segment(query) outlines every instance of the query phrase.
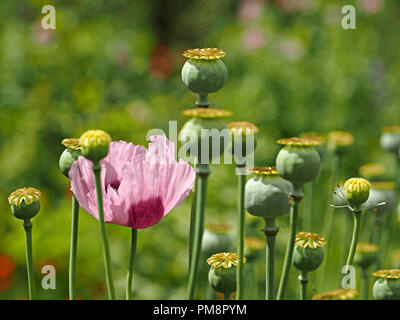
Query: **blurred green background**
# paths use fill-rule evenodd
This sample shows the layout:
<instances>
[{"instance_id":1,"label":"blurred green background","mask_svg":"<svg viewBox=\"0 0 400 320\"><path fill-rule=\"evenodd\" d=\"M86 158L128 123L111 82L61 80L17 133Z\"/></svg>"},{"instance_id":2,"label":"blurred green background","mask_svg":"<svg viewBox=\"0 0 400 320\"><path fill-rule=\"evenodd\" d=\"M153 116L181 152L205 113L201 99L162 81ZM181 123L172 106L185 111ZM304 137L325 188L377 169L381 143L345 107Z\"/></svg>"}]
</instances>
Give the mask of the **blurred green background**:
<instances>
[{"instance_id":1,"label":"blurred green background","mask_svg":"<svg viewBox=\"0 0 400 320\"><path fill-rule=\"evenodd\" d=\"M42 210L34 220L33 241L39 299L66 299L68 295L67 283L71 205L68 180L59 172L58 159L64 149L60 140L69 137L78 137L89 128L105 129L116 140L122 139L146 145L146 132L153 128L162 128L168 133L168 120L177 120L180 128L185 120L179 112L194 106L196 96L186 89L180 78L180 71L185 59L181 54L185 48L218 47L228 52L224 59L229 71L229 79L224 88L210 96L211 106L234 111L230 121L239 120L254 122L260 128L255 156L256 165L272 165L280 146L275 143L277 138L295 136L307 130L327 133L332 130L348 130L355 136L355 142L342 157L340 179L358 175L359 166L368 162L382 162L393 175L394 160L378 146L381 126L399 123L400 41L400 2L392 0L372 0L346 1L356 7L357 30L344 30L341 26L343 1L283 0L176 0L172 1L152 0L74 0L66 1L17 0L0 2L0 283L0 299L22 299L27 297L23 224L11 216L7 198L13 190L26 186L34 186L42 191ZM134 281L136 299L186 299L187 262L190 198L171 212L157 225L139 232ZM77 276L78 296L82 299L100 299L106 297L100 236L97 222L83 211L80 217ZM233 239L236 231L236 178L232 165L213 165L209 183L206 222L223 222L231 225ZM340 286L341 253L347 251L342 240L346 215L338 213L334 220L332 252L326 263L332 267L321 282L311 274L310 295ZM130 229L108 224L116 288L119 298L123 298L130 242ZM320 187L314 195L313 232L322 233L323 215L335 213L325 209L330 187L321 176ZM57 290L42 290L40 268L46 264L56 265ZM277 280L288 234L288 217L277 221L282 228L277 241ZM51 3L56 9L56 30L42 30L41 7ZM297 273L293 270L287 298L297 298ZM259 298L263 298L264 262L258 261ZM259 226L247 232L263 236ZM198 298L205 298L204 285L198 292ZM400 244L392 240L389 254ZM387 255L384 267L391 267L391 260Z\"/></svg>"}]
</instances>

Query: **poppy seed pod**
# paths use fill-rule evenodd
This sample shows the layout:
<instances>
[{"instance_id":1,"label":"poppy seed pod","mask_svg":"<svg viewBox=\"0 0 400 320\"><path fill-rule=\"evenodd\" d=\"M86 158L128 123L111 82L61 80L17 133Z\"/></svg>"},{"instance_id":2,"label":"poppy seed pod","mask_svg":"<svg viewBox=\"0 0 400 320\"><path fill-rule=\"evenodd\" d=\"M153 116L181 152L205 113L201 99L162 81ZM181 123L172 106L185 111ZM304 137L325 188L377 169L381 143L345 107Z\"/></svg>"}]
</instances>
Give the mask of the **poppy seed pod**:
<instances>
[{"instance_id":1,"label":"poppy seed pod","mask_svg":"<svg viewBox=\"0 0 400 320\"><path fill-rule=\"evenodd\" d=\"M245 160L246 157L254 152L256 147L256 142L255 135L258 131L258 127L253 124L249 122L239 121L241 122L232 122L227 125L231 135L231 144L228 149L231 154L234 155L237 164L242 164L238 162Z\"/></svg>"},{"instance_id":2,"label":"poppy seed pod","mask_svg":"<svg viewBox=\"0 0 400 320\"><path fill-rule=\"evenodd\" d=\"M288 194L292 191L292 185L287 181L281 178L276 168L274 167L259 167L249 170L256 175L248 180L245 186L245 198L244 205L246 210L252 215L267 218L274 218L289 213L290 210Z\"/></svg>"},{"instance_id":3,"label":"poppy seed pod","mask_svg":"<svg viewBox=\"0 0 400 320\"><path fill-rule=\"evenodd\" d=\"M382 148L383 149L389 152L395 153L397 157L400 147L400 125L395 125L393 126L386 126L382 128L382 133L380 139L380 144Z\"/></svg>"},{"instance_id":4,"label":"poppy seed pod","mask_svg":"<svg viewBox=\"0 0 400 320\"><path fill-rule=\"evenodd\" d=\"M236 253L219 253L212 255L208 260L207 258L207 263L211 266L208 277L209 283L215 291L225 294L230 294L236 291L236 275L237 271L236 268L238 264L238 257ZM244 262L246 261L244 257Z\"/></svg>"},{"instance_id":5,"label":"poppy seed pod","mask_svg":"<svg viewBox=\"0 0 400 320\"><path fill-rule=\"evenodd\" d=\"M19 219L25 220L29 220L35 216L36 216L40 209L40 200L41 192L33 187L27 187L29 188L24 188L16 190L17 191L12 192L8 198L9 203L11 207L11 211L14 216Z\"/></svg>"},{"instance_id":6,"label":"poppy seed pod","mask_svg":"<svg viewBox=\"0 0 400 320\"><path fill-rule=\"evenodd\" d=\"M277 168L281 177L291 182L296 187L301 187L305 183L314 180L318 175L320 168L320 158L318 152L313 147L322 143L318 140L294 137L292 138L278 140L277 143L285 145L280 151L276 159Z\"/></svg>"},{"instance_id":7,"label":"poppy seed pod","mask_svg":"<svg viewBox=\"0 0 400 320\"><path fill-rule=\"evenodd\" d=\"M244 249L245 251L244 256L246 257L246 261L250 263L251 263L257 260L262 256L262 254L265 250L266 242L265 244L265 239L262 239L258 237L246 237L244 240Z\"/></svg>"},{"instance_id":8,"label":"poppy seed pod","mask_svg":"<svg viewBox=\"0 0 400 320\"><path fill-rule=\"evenodd\" d=\"M201 160L210 160L221 156L224 152L228 142L230 133L223 118L230 116L232 113L227 110L207 108L186 109L181 113L185 116L192 117L184 125L179 134L179 139L190 158L198 159L199 163L205 163Z\"/></svg>"},{"instance_id":9,"label":"poppy seed pod","mask_svg":"<svg viewBox=\"0 0 400 320\"><path fill-rule=\"evenodd\" d=\"M89 130L82 135L79 140L81 147L82 155L89 160L91 160L95 165L101 160L107 156L109 149L109 145L112 141L109 134L102 130Z\"/></svg>"},{"instance_id":10,"label":"poppy seed pod","mask_svg":"<svg viewBox=\"0 0 400 320\"><path fill-rule=\"evenodd\" d=\"M326 137L323 135L317 132L304 132L299 135L300 138L304 138L314 140L316 140L320 142L320 144L314 146L315 149L318 153L322 163L326 149L326 145L325 147L326 141Z\"/></svg>"},{"instance_id":11,"label":"poppy seed pod","mask_svg":"<svg viewBox=\"0 0 400 320\"><path fill-rule=\"evenodd\" d=\"M354 142L354 137L351 133L346 131L335 130L330 132L327 135L327 147L331 150L335 152L337 154L343 154L349 146L353 144Z\"/></svg>"},{"instance_id":12,"label":"poppy seed pod","mask_svg":"<svg viewBox=\"0 0 400 320\"><path fill-rule=\"evenodd\" d=\"M73 163L78 159L81 154L79 139L64 139L62 142L63 145L67 147L63 152L60 157L59 162L59 166L62 173L68 178L69 178L69 172Z\"/></svg>"},{"instance_id":13,"label":"poppy seed pod","mask_svg":"<svg viewBox=\"0 0 400 320\"><path fill-rule=\"evenodd\" d=\"M393 269L391 270L380 270L373 273L374 276L378 278L375 282L373 286L373 295L376 300L400 300L400 269Z\"/></svg>"},{"instance_id":14,"label":"poppy seed pod","mask_svg":"<svg viewBox=\"0 0 400 320\"><path fill-rule=\"evenodd\" d=\"M231 237L229 235L230 227L226 225L222 224L206 224L204 232L202 239L202 245L201 249L204 257L209 257L214 254L222 252L227 252L231 249L232 243Z\"/></svg>"},{"instance_id":15,"label":"poppy seed pod","mask_svg":"<svg viewBox=\"0 0 400 320\"><path fill-rule=\"evenodd\" d=\"M301 271L305 273L316 270L322 263L324 258L324 253L323 246L327 243L323 237L311 232L301 232L296 235L295 245L292 262L294 267Z\"/></svg>"},{"instance_id":16,"label":"poppy seed pod","mask_svg":"<svg viewBox=\"0 0 400 320\"><path fill-rule=\"evenodd\" d=\"M182 80L190 91L199 94L199 100L195 103L199 106L207 107L209 105L208 94L215 92L222 88L227 81L228 71L224 63L220 59L225 56L225 52L216 48L206 48L202 49L193 49L187 50L182 54L188 59L182 69Z\"/></svg>"},{"instance_id":17,"label":"poppy seed pod","mask_svg":"<svg viewBox=\"0 0 400 320\"><path fill-rule=\"evenodd\" d=\"M367 268L371 266L372 264L376 262L377 258L377 253L379 248L376 244L364 242L360 242L357 246L354 261L354 263L362 268Z\"/></svg>"},{"instance_id":18,"label":"poppy seed pod","mask_svg":"<svg viewBox=\"0 0 400 320\"><path fill-rule=\"evenodd\" d=\"M395 186L394 182L390 181L381 181L377 182L371 182L371 187L367 203L376 206L373 207L373 211L378 213L389 212L393 209L396 203L396 197L394 188ZM382 203L386 202L386 204L381 206L377 206L375 205Z\"/></svg>"},{"instance_id":19,"label":"poppy seed pod","mask_svg":"<svg viewBox=\"0 0 400 320\"><path fill-rule=\"evenodd\" d=\"M312 300L354 300L357 295L358 297L358 292L357 290L349 289L335 289L337 290L332 290L321 293L316 295L312 297Z\"/></svg>"},{"instance_id":20,"label":"poppy seed pod","mask_svg":"<svg viewBox=\"0 0 400 320\"><path fill-rule=\"evenodd\" d=\"M365 179L361 178L350 178L344 182L345 194L346 199L351 206L357 209L364 203L368 200L370 192L371 185L369 181Z\"/></svg>"}]
</instances>

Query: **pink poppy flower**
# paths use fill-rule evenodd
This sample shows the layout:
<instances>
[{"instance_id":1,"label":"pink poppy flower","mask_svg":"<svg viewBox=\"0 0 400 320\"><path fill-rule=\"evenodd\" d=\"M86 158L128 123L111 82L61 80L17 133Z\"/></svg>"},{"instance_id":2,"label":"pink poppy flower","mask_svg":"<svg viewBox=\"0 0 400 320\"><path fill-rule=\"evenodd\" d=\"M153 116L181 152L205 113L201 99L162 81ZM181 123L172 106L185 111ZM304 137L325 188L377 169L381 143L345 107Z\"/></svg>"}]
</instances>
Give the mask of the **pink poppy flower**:
<instances>
[{"instance_id":1,"label":"pink poppy flower","mask_svg":"<svg viewBox=\"0 0 400 320\"><path fill-rule=\"evenodd\" d=\"M193 168L183 160L176 161L174 143L170 141L164 136L151 136L148 151L145 147L122 141L114 142L110 144L108 156L101 161L101 175L105 222L127 226L137 229L147 228L157 223L171 210L182 202L189 194L195 182L195 173ZM82 156L72 165L69 175L71 182L71 188L81 207L94 217L98 219L95 182L92 169L93 163Z\"/></svg>"}]
</instances>

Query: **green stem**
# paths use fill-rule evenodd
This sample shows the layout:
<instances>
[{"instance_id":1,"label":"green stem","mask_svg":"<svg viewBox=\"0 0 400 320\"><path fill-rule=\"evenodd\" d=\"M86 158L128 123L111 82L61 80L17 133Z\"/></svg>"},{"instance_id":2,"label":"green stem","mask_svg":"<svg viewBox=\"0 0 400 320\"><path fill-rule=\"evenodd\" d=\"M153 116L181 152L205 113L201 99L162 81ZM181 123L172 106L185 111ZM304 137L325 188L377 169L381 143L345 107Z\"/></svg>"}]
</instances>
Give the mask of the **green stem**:
<instances>
[{"instance_id":1,"label":"green stem","mask_svg":"<svg viewBox=\"0 0 400 320\"><path fill-rule=\"evenodd\" d=\"M101 168L99 164L96 164L93 168L95 179L96 191L97 197L98 213L98 217L103 246L104 262L105 265L106 281L108 291L108 295L110 300L115 300L115 294L113 281L112 276L111 262L110 251L107 236L105 225L103 203L101 182L100 171L101 173Z\"/></svg>"},{"instance_id":2,"label":"green stem","mask_svg":"<svg viewBox=\"0 0 400 320\"><path fill-rule=\"evenodd\" d=\"M238 204L238 242L237 246L238 258L237 274L236 279L237 283L236 300L240 300L243 299L244 283L244 279L243 272L244 264L243 260L244 256L244 249L245 227L244 228L245 220L245 216L244 199L246 179L246 175L238 175L238 187L239 191Z\"/></svg>"},{"instance_id":3,"label":"green stem","mask_svg":"<svg viewBox=\"0 0 400 320\"><path fill-rule=\"evenodd\" d=\"M312 181L306 184L305 185L305 191L306 201L305 199L306 204L305 209L304 220L303 226L305 230L312 230L312 223L313 217L312 219L313 213L313 193L314 181Z\"/></svg>"},{"instance_id":4,"label":"green stem","mask_svg":"<svg viewBox=\"0 0 400 320\"><path fill-rule=\"evenodd\" d=\"M302 271L299 277L300 283L300 300L307 300L307 287L309 280L309 278L307 272L304 272Z\"/></svg>"},{"instance_id":5,"label":"green stem","mask_svg":"<svg viewBox=\"0 0 400 320\"><path fill-rule=\"evenodd\" d=\"M298 217L299 204L302 198L301 196L296 196L292 195L291 207L290 212L290 236L287 245L281 278L280 280L277 297L277 300L281 300L283 299L289 276L290 268L292 263L292 259L295 241Z\"/></svg>"},{"instance_id":6,"label":"green stem","mask_svg":"<svg viewBox=\"0 0 400 320\"><path fill-rule=\"evenodd\" d=\"M362 279L362 299L364 300L368 300L369 290L369 277L368 273L367 268L363 268L362 271L361 275Z\"/></svg>"},{"instance_id":7,"label":"green stem","mask_svg":"<svg viewBox=\"0 0 400 320\"><path fill-rule=\"evenodd\" d=\"M194 226L195 216L196 200L196 196L197 192L195 187L193 192L191 205L190 220L189 239L189 259L188 257L189 263L189 269L190 271L192 253L193 249ZM194 168L196 171L196 160L194 164Z\"/></svg>"},{"instance_id":8,"label":"green stem","mask_svg":"<svg viewBox=\"0 0 400 320\"><path fill-rule=\"evenodd\" d=\"M194 299L195 292L197 281L197 277L198 273L202 238L204 226L204 212L206 199L207 183L208 175L210 174L210 170L208 164L199 165L196 168L197 177L196 178L196 202L194 220L193 244L192 248L189 272L188 297L190 300Z\"/></svg>"},{"instance_id":9,"label":"green stem","mask_svg":"<svg viewBox=\"0 0 400 320\"><path fill-rule=\"evenodd\" d=\"M132 282L133 274L134 260L136 252L137 244L137 229L132 228L131 235L131 248L129 264L128 269L126 287L126 300L131 300L132 296Z\"/></svg>"},{"instance_id":10,"label":"green stem","mask_svg":"<svg viewBox=\"0 0 400 320\"><path fill-rule=\"evenodd\" d=\"M360 231L361 217L362 212L360 211L357 211L353 212L354 222L353 231L351 244L347 260L346 265L352 265L353 263L354 257L356 250L359 235Z\"/></svg>"},{"instance_id":11,"label":"green stem","mask_svg":"<svg viewBox=\"0 0 400 320\"><path fill-rule=\"evenodd\" d=\"M266 281L265 285L266 291L266 300L274 300L274 277L275 271L274 267L275 263L275 244L276 236L279 230L279 229L275 224L275 217L272 218L265 218L266 227L262 230L266 237Z\"/></svg>"},{"instance_id":12,"label":"green stem","mask_svg":"<svg viewBox=\"0 0 400 320\"><path fill-rule=\"evenodd\" d=\"M34 275L34 270L32 252L32 223L30 219L26 220L24 220L23 226L25 231L26 253L27 274L28 276L29 298L30 300L34 300L36 296L35 280Z\"/></svg>"},{"instance_id":13,"label":"green stem","mask_svg":"<svg viewBox=\"0 0 400 320\"><path fill-rule=\"evenodd\" d=\"M76 261L77 253L78 233L79 211L79 204L77 200L73 194L72 197L72 209L71 232L70 254L69 273L69 300L76 300Z\"/></svg>"}]
</instances>

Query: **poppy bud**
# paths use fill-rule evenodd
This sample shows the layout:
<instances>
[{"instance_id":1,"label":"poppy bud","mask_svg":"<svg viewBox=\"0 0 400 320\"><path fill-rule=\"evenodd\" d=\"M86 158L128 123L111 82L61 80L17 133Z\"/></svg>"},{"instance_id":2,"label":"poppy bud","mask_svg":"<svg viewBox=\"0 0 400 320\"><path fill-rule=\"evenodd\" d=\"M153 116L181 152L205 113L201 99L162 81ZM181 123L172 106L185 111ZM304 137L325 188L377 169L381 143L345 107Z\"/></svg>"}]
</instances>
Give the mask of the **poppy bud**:
<instances>
[{"instance_id":1,"label":"poppy bud","mask_svg":"<svg viewBox=\"0 0 400 320\"><path fill-rule=\"evenodd\" d=\"M40 200L41 192L33 187L27 187L29 188L24 188L16 190L17 191L12 192L8 198L9 203L11 206L11 211L14 216L19 219L25 220L29 220L35 216L36 216L40 209Z\"/></svg>"},{"instance_id":2,"label":"poppy bud","mask_svg":"<svg viewBox=\"0 0 400 320\"><path fill-rule=\"evenodd\" d=\"M101 160L107 156L109 149L109 145L112 141L109 134L102 130L89 130L82 135L79 140L81 147L82 155L93 162L95 165Z\"/></svg>"},{"instance_id":3,"label":"poppy bud","mask_svg":"<svg viewBox=\"0 0 400 320\"><path fill-rule=\"evenodd\" d=\"M361 178L350 178L344 182L345 194L346 199L351 206L357 208L367 201L369 197L371 185L369 181L365 179Z\"/></svg>"}]
</instances>

